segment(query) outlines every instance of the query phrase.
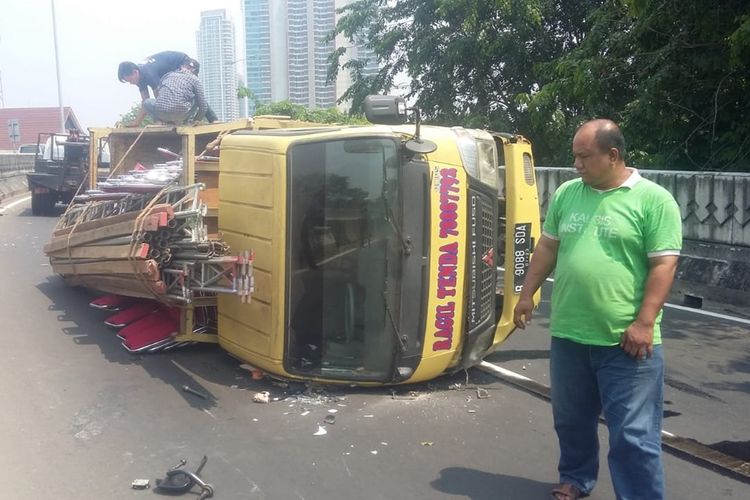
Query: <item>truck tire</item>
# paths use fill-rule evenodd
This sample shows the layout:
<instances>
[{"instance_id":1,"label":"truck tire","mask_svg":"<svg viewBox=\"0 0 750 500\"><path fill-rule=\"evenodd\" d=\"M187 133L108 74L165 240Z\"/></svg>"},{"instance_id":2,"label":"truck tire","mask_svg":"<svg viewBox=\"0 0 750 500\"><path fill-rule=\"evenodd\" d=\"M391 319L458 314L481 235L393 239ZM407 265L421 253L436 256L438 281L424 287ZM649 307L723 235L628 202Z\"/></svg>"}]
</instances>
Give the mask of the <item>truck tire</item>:
<instances>
[{"instance_id":1,"label":"truck tire","mask_svg":"<svg viewBox=\"0 0 750 500\"><path fill-rule=\"evenodd\" d=\"M32 214L36 216L53 215L56 201L56 197L54 193L32 193L31 202Z\"/></svg>"}]
</instances>

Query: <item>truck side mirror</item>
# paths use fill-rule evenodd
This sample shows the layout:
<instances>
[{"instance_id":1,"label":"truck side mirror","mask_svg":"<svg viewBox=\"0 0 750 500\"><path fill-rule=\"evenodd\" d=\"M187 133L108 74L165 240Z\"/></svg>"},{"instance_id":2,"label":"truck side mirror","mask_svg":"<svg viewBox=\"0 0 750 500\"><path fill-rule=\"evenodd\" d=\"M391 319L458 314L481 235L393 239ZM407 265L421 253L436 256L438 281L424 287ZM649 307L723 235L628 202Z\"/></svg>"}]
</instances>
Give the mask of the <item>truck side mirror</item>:
<instances>
[{"instance_id":1,"label":"truck side mirror","mask_svg":"<svg viewBox=\"0 0 750 500\"><path fill-rule=\"evenodd\" d=\"M433 141L420 139L420 132L421 116L418 108L407 108L405 100L401 97L395 96L386 96L370 95L365 98L364 105L365 113L367 120L374 124L391 125L400 125L406 123L407 119L407 111L413 111L415 115L415 133L413 138L405 143L406 149L413 153L420 154L427 154L436 150L437 146Z\"/></svg>"},{"instance_id":2,"label":"truck side mirror","mask_svg":"<svg viewBox=\"0 0 750 500\"><path fill-rule=\"evenodd\" d=\"M406 123L407 119L407 108L405 100L401 97L395 96L388 96L370 95L365 98L364 105L365 115L368 121L374 124L391 125L398 125Z\"/></svg>"}]
</instances>

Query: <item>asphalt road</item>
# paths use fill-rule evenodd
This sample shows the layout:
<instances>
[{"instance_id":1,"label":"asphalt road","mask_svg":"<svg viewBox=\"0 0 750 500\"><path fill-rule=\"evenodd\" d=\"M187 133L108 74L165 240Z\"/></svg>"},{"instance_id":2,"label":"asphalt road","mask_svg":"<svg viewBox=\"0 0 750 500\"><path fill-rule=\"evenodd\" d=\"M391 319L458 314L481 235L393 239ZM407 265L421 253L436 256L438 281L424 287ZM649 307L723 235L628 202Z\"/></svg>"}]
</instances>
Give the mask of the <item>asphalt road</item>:
<instances>
[{"instance_id":1,"label":"asphalt road","mask_svg":"<svg viewBox=\"0 0 750 500\"><path fill-rule=\"evenodd\" d=\"M750 317L733 307L711 304L702 310L692 310L682 307L665 307L662 323L662 334L665 357L665 411L664 429L673 434L696 440L703 444L750 462L750 334ZM524 331L516 331L498 352L488 356L487 360L549 386L549 300L552 284L548 282L543 287L542 302L532 318L532 324Z\"/></svg>"},{"instance_id":2,"label":"asphalt road","mask_svg":"<svg viewBox=\"0 0 750 500\"><path fill-rule=\"evenodd\" d=\"M544 499L555 480L557 451L548 403L482 372L474 370L418 386L380 389L280 387L267 380L253 381L236 361L213 345L138 357L123 350L113 332L100 322L106 314L88 308L91 292L66 287L51 271L42 250L56 219L31 216L27 201L6 210L0 218L0 314L3 319L0 430L0 498L115 499L155 498L153 489L140 492L129 488L134 479L156 479L184 457L193 468L205 453L209 460L201 476L214 486L218 499ZM680 334L670 334L670 380L669 409L677 413L665 422L670 431L693 436L704 442L739 441L747 437L748 356L746 327L708 323L689 317L675 320ZM750 498L750 486L666 453L665 460L669 497L688 499ZM492 356L498 363L544 382L546 354L541 314L533 330L513 336L504 350ZM604 466L593 499L613 498L608 472ZM269 390L271 404L252 403L254 393ZM208 395L206 400L180 390L185 384ZM603 449L606 454L606 431L602 429ZM196 498L197 489L182 498ZM324 423L332 415L336 423Z\"/></svg>"}]
</instances>

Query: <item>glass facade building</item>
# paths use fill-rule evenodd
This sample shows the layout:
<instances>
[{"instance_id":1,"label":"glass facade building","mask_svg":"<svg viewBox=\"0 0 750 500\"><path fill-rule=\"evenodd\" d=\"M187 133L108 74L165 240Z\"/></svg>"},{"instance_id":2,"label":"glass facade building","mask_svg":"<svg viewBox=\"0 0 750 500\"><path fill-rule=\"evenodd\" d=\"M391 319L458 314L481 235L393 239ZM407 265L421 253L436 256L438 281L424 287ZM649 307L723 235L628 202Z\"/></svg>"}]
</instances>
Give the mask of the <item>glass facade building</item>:
<instances>
[{"instance_id":1,"label":"glass facade building","mask_svg":"<svg viewBox=\"0 0 750 500\"><path fill-rule=\"evenodd\" d=\"M231 121L239 118L239 104L237 96L238 81L237 76L234 28L224 9L201 12L200 26L196 35L197 51L197 57L200 64L200 77L208 103L221 121Z\"/></svg>"},{"instance_id":2,"label":"glass facade building","mask_svg":"<svg viewBox=\"0 0 750 500\"><path fill-rule=\"evenodd\" d=\"M326 80L329 56L335 48L335 42L325 40L335 27L335 0L244 0L243 11L245 22L245 46L247 61L246 65L248 86L262 104L284 100L309 107L327 108L335 106L336 94L336 83L328 84Z\"/></svg>"}]
</instances>

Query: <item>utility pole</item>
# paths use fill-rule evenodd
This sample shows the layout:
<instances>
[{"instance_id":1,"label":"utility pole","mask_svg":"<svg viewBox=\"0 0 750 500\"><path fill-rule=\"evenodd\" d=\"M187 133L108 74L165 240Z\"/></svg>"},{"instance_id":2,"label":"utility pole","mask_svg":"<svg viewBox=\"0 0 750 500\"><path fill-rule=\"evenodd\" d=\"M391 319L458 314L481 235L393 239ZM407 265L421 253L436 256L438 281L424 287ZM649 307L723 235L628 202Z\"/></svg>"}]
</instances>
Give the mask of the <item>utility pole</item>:
<instances>
[{"instance_id":1,"label":"utility pole","mask_svg":"<svg viewBox=\"0 0 750 500\"><path fill-rule=\"evenodd\" d=\"M54 46L55 52L55 58L57 81L57 87L60 117L60 133L66 133L64 110L62 102L61 82L60 75L60 70L58 53L57 30L56 26L55 5L54 0L51 0L51 4L53 25Z\"/></svg>"},{"instance_id":2,"label":"utility pole","mask_svg":"<svg viewBox=\"0 0 750 500\"><path fill-rule=\"evenodd\" d=\"M4 96L2 82L2 72L0 69L0 108L4 108ZM0 42L2 41L2 37L0 35Z\"/></svg>"},{"instance_id":3,"label":"utility pole","mask_svg":"<svg viewBox=\"0 0 750 500\"><path fill-rule=\"evenodd\" d=\"M2 71L0 71L0 108L4 108L4 98L3 94L2 77Z\"/></svg>"}]
</instances>

